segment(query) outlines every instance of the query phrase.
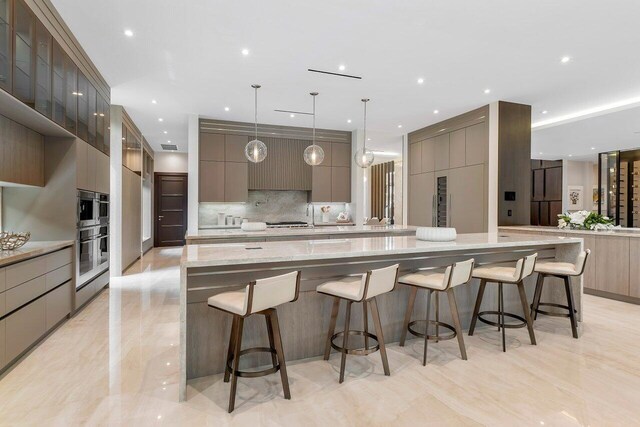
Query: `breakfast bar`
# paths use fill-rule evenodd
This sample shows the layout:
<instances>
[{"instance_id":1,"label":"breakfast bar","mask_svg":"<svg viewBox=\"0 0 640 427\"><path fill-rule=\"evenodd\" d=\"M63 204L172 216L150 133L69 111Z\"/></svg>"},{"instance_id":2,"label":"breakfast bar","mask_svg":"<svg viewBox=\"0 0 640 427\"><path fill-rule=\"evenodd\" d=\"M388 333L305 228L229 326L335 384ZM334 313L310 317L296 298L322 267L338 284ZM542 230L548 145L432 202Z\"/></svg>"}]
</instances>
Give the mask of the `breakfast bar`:
<instances>
[{"instance_id":1,"label":"breakfast bar","mask_svg":"<svg viewBox=\"0 0 640 427\"><path fill-rule=\"evenodd\" d=\"M415 236L339 238L327 240L309 240L190 245L184 246L181 263L180 307L181 311L180 360L180 400L188 399L187 386L189 380L224 372L226 348L231 327L231 316L208 308L207 299L218 293L241 288L251 281L294 271L302 271L299 300L279 307L283 346L287 361L322 356L331 313L331 299L316 293L316 286L329 280L399 263L400 275L419 268L439 267L474 258L477 266L497 262L511 262L531 253L538 253L538 259L574 262L584 245L581 238L547 236L513 235L509 236L497 233L459 234L453 242L430 242L417 240ZM382 296L379 301L385 340L389 343L397 342L400 338L409 292L403 285L397 285L394 291ZM455 291L463 331L468 328L478 288L478 280L472 280L468 285L456 287ZM242 347L264 346L264 322L253 318L247 318ZM564 288L560 286L545 286L543 297L547 302L565 303ZM522 308L516 289L507 287L505 293L505 308L520 314ZM574 277L571 282L579 317L582 313L582 277ZM497 292L488 286L484 298L486 307L493 308L497 305ZM535 278L531 277L526 283L528 298L531 302ZM426 309L423 299L417 298L415 309L420 313ZM352 318L353 324L362 324L362 318L357 309ZM447 310L443 310L441 320L449 322ZM267 358L258 359L259 363L267 364Z\"/></svg>"}]
</instances>

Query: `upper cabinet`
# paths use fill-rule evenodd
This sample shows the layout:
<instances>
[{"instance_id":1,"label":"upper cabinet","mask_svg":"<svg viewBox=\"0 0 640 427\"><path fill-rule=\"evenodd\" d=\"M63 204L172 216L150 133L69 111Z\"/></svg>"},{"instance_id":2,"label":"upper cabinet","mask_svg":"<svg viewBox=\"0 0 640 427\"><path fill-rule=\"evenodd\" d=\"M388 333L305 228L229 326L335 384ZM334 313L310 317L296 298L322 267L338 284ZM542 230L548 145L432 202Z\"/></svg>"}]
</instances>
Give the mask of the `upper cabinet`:
<instances>
[{"instance_id":1,"label":"upper cabinet","mask_svg":"<svg viewBox=\"0 0 640 427\"><path fill-rule=\"evenodd\" d=\"M36 27L36 57L35 102L35 109L48 118L52 118L52 37L42 23L37 22Z\"/></svg>"},{"instance_id":2,"label":"upper cabinet","mask_svg":"<svg viewBox=\"0 0 640 427\"><path fill-rule=\"evenodd\" d=\"M66 89L65 84L65 68L64 53L61 46L55 41L52 42L52 61L53 65L52 72L53 112L53 120L58 124L64 127L65 123L65 104L66 100L65 93Z\"/></svg>"},{"instance_id":3,"label":"upper cabinet","mask_svg":"<svg viewBox=\"0 0 640 427\"><path fill-rule=\"evenodd\" d=\"M89 142L88 132L89 116L89 87L90 83L89 82L83 73L79 72L77 80L78 84L77 85L77 136L87 142Z\"/></svg>"},{"instance_id":4,"label":"upper cabinet","mask_svg":"<svg viewBox=\"0 0 640 427\"><path fill-rule=\"evenodd\" d=\"M12 1L2 0L0 3L0 88L6 91L11 91L12 85L12 81L11 77L12 73L12 45L13 47L12 38L13 29L12 26Z\"/></svg>"},{"instance_id":5,"label":"upper cabinet","mask_svg":"<svg viewBox=\"0 0 640 427\"><path fill-rule=\"evenodd\" d=\"M23 0L16 0L14 4L14 50L13 95L18 99L32 107L35 105L34 88L35 66L34 68L36 21L35 16Z\"/></svg>"},{"instance_id":6,"label":"upper cabinet","mask_svg":"<svg viewBox=\"0 0 640 427\"><path fill-rule=\"evenodd\" d=\"M77 85L77 66L73 62L69 56L65 54L64 56L65 74L65 95L66 99L65 110L65 128L70 132L76 134L77 130L77 100L78 96Z\"/></svg>"}]
</instances>

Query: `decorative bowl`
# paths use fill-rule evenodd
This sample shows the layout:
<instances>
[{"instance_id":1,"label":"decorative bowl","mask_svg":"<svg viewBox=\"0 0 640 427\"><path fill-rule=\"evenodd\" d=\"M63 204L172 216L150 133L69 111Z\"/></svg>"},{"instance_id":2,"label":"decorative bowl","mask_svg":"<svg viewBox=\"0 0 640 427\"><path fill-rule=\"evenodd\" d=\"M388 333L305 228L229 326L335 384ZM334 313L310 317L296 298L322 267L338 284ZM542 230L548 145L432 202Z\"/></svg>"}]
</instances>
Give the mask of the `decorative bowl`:
<instances>
[{"instance_id":1,"label":"decorative bowl","mask_svg":"<svg viewBox=\"0 0 640 427\"><path fill-rule=\"evenodd\" d=\"M425 227L419 227L416 231L416 238L419 240L437 242L442 242L455 241L457 236L456 229L454 228L447 228Z\"/></svg>"},{"instance_id":2,"label":"decorative bowl","mask_svg":"<svg viewBox=\"0 0 640 427\"><path fill-rule=\"evenodd\" d=\"M267 224L263 222L245 222L241 224L241 230L244 231L262 231L266 230L267 226Z\"/></svg>"},{"instance_id":3,"label":"decorative bowl","mask_svg":"<svg viewBox=\"0 0 640 427\"><path fill-rule=\"evenodd\" d=\"M10 232L0 232L0 250L4 251L9 250L14 250L19 248L29 241L30 237L30 232L22 232L18 233Z\"/></svg>"}]
</instances>

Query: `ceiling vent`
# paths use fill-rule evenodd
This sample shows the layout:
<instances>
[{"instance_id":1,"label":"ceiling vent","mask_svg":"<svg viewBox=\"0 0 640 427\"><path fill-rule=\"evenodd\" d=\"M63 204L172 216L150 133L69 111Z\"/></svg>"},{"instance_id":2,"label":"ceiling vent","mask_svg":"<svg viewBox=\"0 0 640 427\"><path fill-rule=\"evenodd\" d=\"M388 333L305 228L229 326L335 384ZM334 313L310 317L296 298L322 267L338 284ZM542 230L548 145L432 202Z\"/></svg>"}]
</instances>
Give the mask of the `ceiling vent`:
<instances>
[{"instance_id":1,"label":"ceiling vent","mask_svg":"<svg viewBox=\"0 0 640 427\"><path fill-rule=\"evenodd\" d=\"M337 73L329 71L313 69L309 68L308 71L311 72L325 74L331 75L339 77L342 77L354 79L362 79L362 77L361 76L349 75L350 74Z\"/></svg>"},{"instance_id":2,"label":"ceiling vent","mask_svg":"<svg viewBox=\"0 0 640 427\"><path fill-rule=\"evenodd\" d=\"M177 151L177 145L173 144L161 144L162 149L166 151Z\"/></svg>"}]
</instances>

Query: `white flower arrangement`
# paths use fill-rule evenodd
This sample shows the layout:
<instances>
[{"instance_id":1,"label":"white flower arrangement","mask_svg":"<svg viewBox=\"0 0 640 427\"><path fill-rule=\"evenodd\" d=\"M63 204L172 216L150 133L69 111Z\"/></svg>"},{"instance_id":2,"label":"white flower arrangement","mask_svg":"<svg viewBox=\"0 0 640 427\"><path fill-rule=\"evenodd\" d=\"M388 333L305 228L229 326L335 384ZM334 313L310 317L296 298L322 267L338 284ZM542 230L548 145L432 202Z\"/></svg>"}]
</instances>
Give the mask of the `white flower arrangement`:
<instances>
[{"instance_id":1,"label":"white flower arrangement","mask_svg":"<svg viewBox=\"0 0 640 427\"><path fill-rule=\"evenodd\" d=\"M558 229L577 229L598 231L599 230L608 230L617 227L615 227L612 219L606 216L584 210L569 213L569 212L558 215Z\"/></svg>"}]
</instances>

